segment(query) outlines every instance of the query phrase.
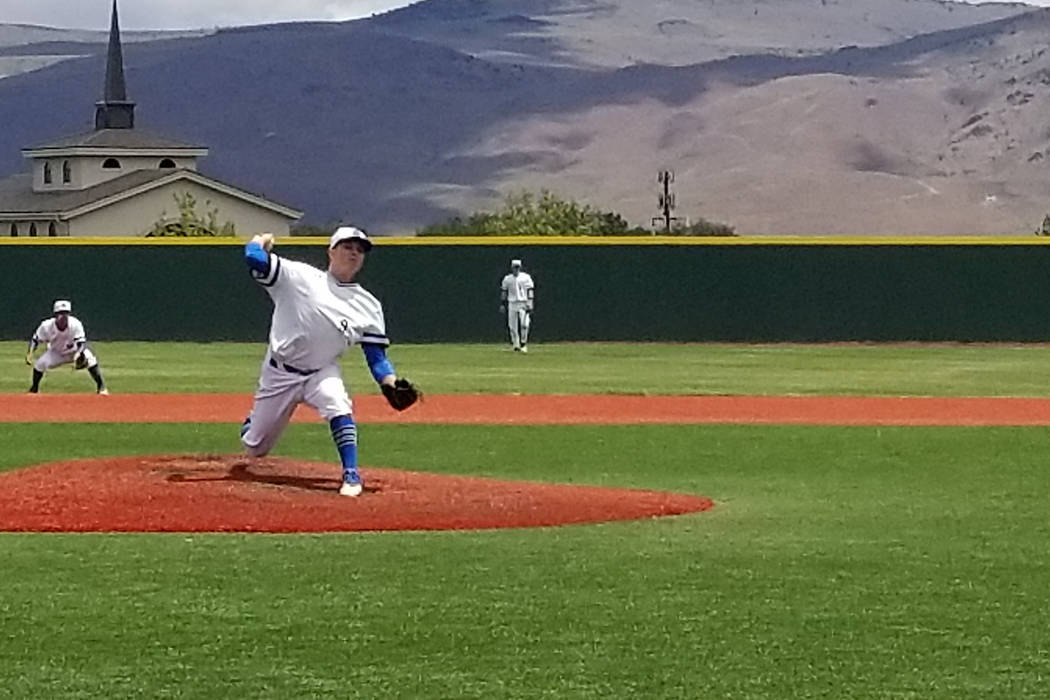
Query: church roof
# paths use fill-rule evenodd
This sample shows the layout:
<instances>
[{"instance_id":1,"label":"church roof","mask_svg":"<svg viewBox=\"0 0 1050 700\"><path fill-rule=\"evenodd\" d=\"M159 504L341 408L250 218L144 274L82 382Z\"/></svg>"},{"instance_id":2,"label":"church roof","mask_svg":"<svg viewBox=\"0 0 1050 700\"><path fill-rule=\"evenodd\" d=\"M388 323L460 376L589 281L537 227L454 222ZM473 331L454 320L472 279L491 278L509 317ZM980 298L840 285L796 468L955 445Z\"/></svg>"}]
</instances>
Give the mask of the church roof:
<instances>
[{"instance_id":1,"label":"church roof","mask_svg":"<svg viewBox=\"0 0 1050 700\"><path fill-rule=\"evenodd\" d=\"M94 209L135 194L143 189L147 190L181 179L186 179L296 219L301 216L302 212L259 195L205 176L198 172L184 169L168 169L158 170L144 169L135 171L81 190L42 192L33 191L32 174L19 174L0 179L0 218L7 220L37 216L59 216L66 218L84 208Z\"/></svg>"},{"instance_id":2,"label":"church roof","mask_svg":"<svg viewBox=\"0 0 1050 700\"><path fill-rule=\"evenodd\" d=\"M194 150L207 151L205 147L186 143L138 129L100 129L86 132L62 138L23 149L24 154L47 150L83 149L154 150Z\"/></svg>"}]
</instances>

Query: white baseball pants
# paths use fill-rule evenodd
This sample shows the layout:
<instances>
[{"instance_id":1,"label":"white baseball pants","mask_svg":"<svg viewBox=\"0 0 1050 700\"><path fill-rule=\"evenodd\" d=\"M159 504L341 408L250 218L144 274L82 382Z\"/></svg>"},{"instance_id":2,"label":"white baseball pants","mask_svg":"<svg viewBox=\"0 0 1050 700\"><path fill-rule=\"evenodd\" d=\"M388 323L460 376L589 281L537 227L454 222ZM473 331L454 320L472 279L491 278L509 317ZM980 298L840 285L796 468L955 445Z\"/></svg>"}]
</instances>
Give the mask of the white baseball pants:
<instances>
[{"instance_id":1,"label":"white baseball pants","mask_svg":"<svg viewBox=\"0 0 1050 700\"><path fill-rule=\"evenodd\" d=\"M34 364L34 368L38 371L45 372L55 367L73 362L75 357L75 352L67 352L52 348L48 348L43 354L38 357ZM89 348L85 347L82 352L87 362L87 368L97 367L98 361L96 357Z\"/></svg>"},{"instance_id":2,"label":"white baseball pants","mask_svg":"<svg viewBox=\"0 0 1050 700\"><path fill-rule=\"evenodd\" d=\"M352 403L346 390L338 364L332 364L306 376L272 365L268 353L263 362L252 410L242 429L241 441L249 456L263 456L269 453L288 424L296 407L301 403L311 406L327 421L339 415L352 415Z\"/></svg>"},{"instance_id":3,"label":"white baseball pants","mask_svg":"<svg viewBox=\"0 0 1050 700\"><path fill-rule=\"evenodd\" d=\"M531 318L530 314L525 303L517 302L507 303L508 323L511 343L514 348L519 348L527 344Z\"/></svg>"}]
</instances>

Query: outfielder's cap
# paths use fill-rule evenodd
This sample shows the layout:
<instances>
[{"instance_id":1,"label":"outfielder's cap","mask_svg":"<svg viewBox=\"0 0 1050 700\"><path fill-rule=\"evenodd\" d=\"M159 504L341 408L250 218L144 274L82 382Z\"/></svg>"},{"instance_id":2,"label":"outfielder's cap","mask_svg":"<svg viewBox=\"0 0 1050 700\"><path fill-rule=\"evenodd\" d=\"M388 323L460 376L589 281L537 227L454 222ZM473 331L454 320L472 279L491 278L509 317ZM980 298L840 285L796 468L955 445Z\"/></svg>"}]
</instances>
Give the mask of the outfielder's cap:
<instances>
[{"instance_id":1,"label":"outfielder's cap","mask_svg":"<svg viewBox=\"0 0 1050 700\"><path fill-rule=\"evenodd\" d=\"M53 313L57 314L58 313L63 312L67 313L71 312L71 302L67 300L56 300L53 305Z\"/></svg>"},{"instance_id":2,"label":"outfielder's cap","mask_svg":"<svg viewBox=\"0 0 1050 700\"><path fill-rule=\"evenodd\" d=\"M372 243L364 231L352 226L344 226L336 229L331 237L329 248L332 249L341 242L347 240L360 240L364 246L366 251L372 250Z\"/></svg>"},{"instance_id":3,"label":"outfielder's cap","mask_svg":"<svg viewBox=\"0 0 1050 700\"><path fill-rule=\"evenodd\" d=\"M510 266L522 266L522 261L519 259L512 259L510 264L512 265Z\"/></svg>"}]
</instances>

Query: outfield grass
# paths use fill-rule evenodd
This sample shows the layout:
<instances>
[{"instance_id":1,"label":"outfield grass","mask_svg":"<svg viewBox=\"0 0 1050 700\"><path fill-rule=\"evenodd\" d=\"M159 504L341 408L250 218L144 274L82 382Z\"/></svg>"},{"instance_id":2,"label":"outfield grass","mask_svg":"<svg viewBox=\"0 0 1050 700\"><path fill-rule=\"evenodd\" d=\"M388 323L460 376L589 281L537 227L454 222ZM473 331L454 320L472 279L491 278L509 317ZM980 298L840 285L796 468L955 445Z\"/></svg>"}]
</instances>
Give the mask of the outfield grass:
<instances>
[{"instance_id":1,"label":"outfield grass","mask_svg":"<svg viewBox=\"0 0 1050 700\"><path fill-rule=\"evenodd\" d=\"M389 352L397 368L431 393L571 394L575 393L744 395L1050 396L1050 347L1039 345L834 345L603 344L535 344L525 356L496 345L395 345ZM139 343L95 343L106 378L115 393L252 393L265 347L261 344ZM24 364L25 345L14 342L0 343L0 356L9 358L0 367L0 393L19 393L28 387L30 371ZM92 392L90 376L62 367L47 374L43 387L46 392ZM352 348L342 362L347 380L357 391L375 391L360 353Z\"/></svg>"},{"instance_id":2,"label":"outfield grass","mask_svg":"<svg viewBox=\"0 0 1050 700\"><path fill-rule=\"evenodd\" d=\"M367 465L516 478L668 489L711 495L718 503L710 513L640 522L513 531L276 536L202 535L0 535L4 575L0 591L0 697L360 698L1042 698L1047 696L1050 565L1045 456L1050 452L1050 432L1032 428L892 428L752 426L490 427L363 426L362 452ZM235 450L235 425L0 425L0 468L10 469L45 459L108 454ZM331 442L321 425L293 425L277 452L287 456L333 460Z\"/></svg>"},{"instance_id":3,"label":"outfield grass","mask_svg":"<svg viewBox=\"0 0 1050 700\"><path fill-rule=\"evenodd\" d=\"M718 505L708 513L649 521L513 531L320 535L0 535L0 698L313 698L317 697L496 698L1044 698L1050 696L1048 503L1050 431L1040 428L898 428L750 426L474 426L362 425L361 450L365 465L532 480L665 489L709 495ZM527 357L493 346L395 346L390 353L400 369L433 392L955 395L1049 395L1050 348L1034 346L579 345L537 345ZM0 424L0 471L58 459L140 453L237 452L237 425ZM262 351L259 345L99 343L97 348L114 391L251 392ZM291 425L276 454L336 462L334 448L323 424ZM22 344L1 343L0 392L22 391L28 374ZM88 376L60 369L48 375L45 391L91 391ZM370 385L363 363L353 356L345 366L355 386Z\"/></svg>"}]
</instances>

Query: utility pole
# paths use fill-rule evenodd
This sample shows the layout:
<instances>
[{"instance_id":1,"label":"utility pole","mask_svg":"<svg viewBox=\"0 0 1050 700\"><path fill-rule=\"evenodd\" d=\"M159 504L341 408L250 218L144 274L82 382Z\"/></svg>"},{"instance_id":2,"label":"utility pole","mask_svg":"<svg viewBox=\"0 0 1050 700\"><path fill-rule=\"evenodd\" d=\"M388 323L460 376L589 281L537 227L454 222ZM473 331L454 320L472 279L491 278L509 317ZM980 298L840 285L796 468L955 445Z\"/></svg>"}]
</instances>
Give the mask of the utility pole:
<instances>
[{"instance_id":1,"label":"utility pole","mask_svg":"<svg viewBox=\"0 0 1050 700\"><path fill-rule=\"evenodd\" d=\"M671 213L675 207L675 195L670 189L671 182L674 182L674 172L670 170L661 170L658 175L658 183L662 185L662 190L659 195L659 206L662 212L662 216L652 218L652 224L654 228L662 221L665 228L665 233L670 234L672 222L679 221Z\"/></svg>"}]
</instances>

